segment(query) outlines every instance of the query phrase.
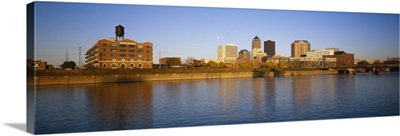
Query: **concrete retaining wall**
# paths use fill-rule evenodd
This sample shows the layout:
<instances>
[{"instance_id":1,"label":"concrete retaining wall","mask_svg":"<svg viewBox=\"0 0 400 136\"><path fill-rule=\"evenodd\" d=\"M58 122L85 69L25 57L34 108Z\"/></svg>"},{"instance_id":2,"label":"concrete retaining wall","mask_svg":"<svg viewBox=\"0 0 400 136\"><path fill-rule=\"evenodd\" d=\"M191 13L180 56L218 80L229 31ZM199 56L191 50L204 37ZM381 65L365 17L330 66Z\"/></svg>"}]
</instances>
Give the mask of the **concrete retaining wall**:
<instances>
[{"instance_id":1,"label":"concrete retaining wall","mask_svg":"<svg viewBox=\"0 0 400 136\"><path fill-rule=\"evenodd\" d=\"M117 82L123 82L146 81L151 81L174 80L183 80L206 79L211 79L230 78L253 77L279 76L291 76L304 75L327 74L337 74L337 71L288 71L280 72L274 71L276 72L240 72L218 73L182 73L160 74L142 74L120 75L88 75L66 76L50 76L32 77L28 77L27 85L48 85L67 84L90 83L96 83Z\"/></svg>"}]
</instances>

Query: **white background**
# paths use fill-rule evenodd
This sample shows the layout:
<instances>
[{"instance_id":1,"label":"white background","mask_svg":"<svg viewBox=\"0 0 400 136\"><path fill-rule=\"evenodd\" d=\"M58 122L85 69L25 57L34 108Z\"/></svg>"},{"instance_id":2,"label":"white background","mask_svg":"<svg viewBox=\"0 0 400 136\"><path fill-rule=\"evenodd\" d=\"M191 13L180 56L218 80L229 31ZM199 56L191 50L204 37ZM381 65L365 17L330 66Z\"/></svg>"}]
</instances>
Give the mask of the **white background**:
<instances>
[{"instance_id":1,"label":"white background","mask_svg":"<svg viewBox=\"0 0 400 136\"><path fill-rule=\"evenodd\" d=\"M13 135L31 135L24 132L26 121L26 74L25 70L26 60L26 4L32 1L24 0L20 0L8 1L2 0L0 11L1 17L1 45L0 53L1 57L0 66L1 91L0 100L0 135L4 136ZM138 136L145 135L152 135L156 136L167 135L185 136L190 135L275 135L368 135L399 135L400 117L383 117L367 118L313 121L266 123L256 124L234 125L176 128L135 130L113 131L78 133L69 133L61 135L98 135L102 136L115 135L134 135ZM394 0L379 0L378 4L376 0L239 0L235 1L231 0L133 0L113 0L112 3L135 4L160 5L204 6L207 7L231 7L248 8L271 9L309 10L324 11L345 11L358 12L381 13L400 13L400 4ZM111 3L106 0L86 0L83 2L100 3ZM80 1L64 0L61 2L82 2Z\"/></svg>"}]
</instances>

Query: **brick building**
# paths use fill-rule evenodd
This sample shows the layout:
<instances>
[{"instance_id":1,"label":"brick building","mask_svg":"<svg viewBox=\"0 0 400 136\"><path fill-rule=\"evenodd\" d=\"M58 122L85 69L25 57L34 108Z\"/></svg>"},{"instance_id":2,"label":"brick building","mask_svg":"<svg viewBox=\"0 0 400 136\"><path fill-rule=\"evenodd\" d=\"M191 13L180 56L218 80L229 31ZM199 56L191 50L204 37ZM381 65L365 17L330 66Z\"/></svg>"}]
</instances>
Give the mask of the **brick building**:
<instances>
[{"instance_id":1,"label":"brick building","mask_svg":"<svg viewBox=\"0 0 400 136\"><path fill-rule=\"evenodd\" d=\"M159 63L161 66L176 67L180 67L181 65L181 58L179 57L163 57L165 58L161 58L159 59Z\"/></svg>"},{"instance_id":2,"label":"brick building","mask_svg":"<svg viewBox=\"0 0 400 136\"><path fill-rule=\"evenodd\" d=\"M86 57L87 68L110 69L122 69L143 68L152 68L153 64L153 44L150 42L139 43L133 40L129 39L125 39L118 41L112 38L110 40L102 39L95 43L92 47L87 50L85 59Z\"/></svg>"},{"instance_id":3,"label":"brick building","mask_svg":"<svg viewBox=\"0 0 400 136\"><path fill-rule=\"evenodd\" d=\"M354 66L354 54L347 53L343 51L336 51L335 50L334 55L323 55L323 58L336 58L336 66L339 67L349 67Z\"/></svg>"},{"instance_id":4,"label":"brick building","mask_svg":"<svg viewBox=\"0 0 400 136\"><path fill-rule=\"evenodd\" d=\"M38 60L34 60L28 59L27 62L27 66L29 69L42 70L46 69L47 65L47 62L46 61Z\"/></svg>"}]
</instances>

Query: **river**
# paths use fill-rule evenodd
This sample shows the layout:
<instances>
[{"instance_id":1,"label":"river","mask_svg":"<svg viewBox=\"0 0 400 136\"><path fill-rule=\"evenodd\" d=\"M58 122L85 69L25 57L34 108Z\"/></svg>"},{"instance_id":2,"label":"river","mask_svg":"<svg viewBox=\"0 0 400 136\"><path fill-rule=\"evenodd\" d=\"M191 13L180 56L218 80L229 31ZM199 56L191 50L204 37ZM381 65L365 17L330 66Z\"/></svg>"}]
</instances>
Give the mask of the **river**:
<instances>
[{"instance_id":1,"label":"river","mask_svg":"<svg viewBox=\"0 0 400 136\"><path fill-rule=\"evenodd\" d=\"M35 132L39 134L96 131L154 128L234 124L268 122L310 120L367 117L399 115L399 72L387 72L380 75L373 75L369 73L364 73L353 75L315 75L249 78L237 78L201 80L154 81L144 82L111 83L93 84L56 85L35 86L36 106L36 113Z\"/></svg>"}]
</instances>

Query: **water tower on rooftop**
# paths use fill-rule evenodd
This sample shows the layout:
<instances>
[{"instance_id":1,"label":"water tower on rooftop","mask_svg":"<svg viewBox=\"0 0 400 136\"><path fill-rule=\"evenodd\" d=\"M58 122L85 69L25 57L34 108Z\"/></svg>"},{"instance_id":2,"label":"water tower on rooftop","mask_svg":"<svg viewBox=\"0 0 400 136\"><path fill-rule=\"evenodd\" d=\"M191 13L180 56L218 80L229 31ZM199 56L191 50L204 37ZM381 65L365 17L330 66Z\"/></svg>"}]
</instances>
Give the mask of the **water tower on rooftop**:
<instances>
[{"instance_id":1,"label":"water tower on rooftop","mask_svg":"<svg viewBox=\"0 0 400 136\"><path fill-rule=\"evenodd\" d=\"M122 25L118 25L119 26L116 26L115 32L116 36L116 40L117 42L119 38L125 39L124 38L124 27Z\"/></svg>"}]
</instances>

